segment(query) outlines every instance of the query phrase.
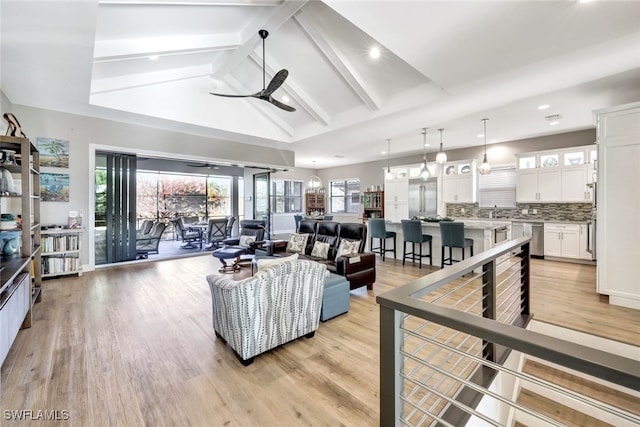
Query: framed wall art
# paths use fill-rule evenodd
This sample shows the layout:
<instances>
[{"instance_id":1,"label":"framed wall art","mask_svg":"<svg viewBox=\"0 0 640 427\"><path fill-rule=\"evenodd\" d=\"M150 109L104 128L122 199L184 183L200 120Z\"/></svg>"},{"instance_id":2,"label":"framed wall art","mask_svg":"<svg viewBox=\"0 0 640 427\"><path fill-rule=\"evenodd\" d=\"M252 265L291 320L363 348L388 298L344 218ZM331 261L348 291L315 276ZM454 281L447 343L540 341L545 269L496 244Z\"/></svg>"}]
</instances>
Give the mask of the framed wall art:
<instances>
[{"instance_id":1,"label":"framed wall art","mask_svg":"<svg viewBox=\"0 0 640 427\"><path fill-rule=\"evenodd\" d=\"M46 202L69 202L69 174L41 173L40 176L41 201Z\"/></svg>"},{"instance_id":2,"label":"framed wall art","mask_svg":"<svg viewBox=\"0 0 640 427\"><path fill-rule=\"evenodd\" d=\"M43 167L69 168L69 141L51 138L37 137L37 147L40 153L40 166Z\"/></svg>"}]
</instances>

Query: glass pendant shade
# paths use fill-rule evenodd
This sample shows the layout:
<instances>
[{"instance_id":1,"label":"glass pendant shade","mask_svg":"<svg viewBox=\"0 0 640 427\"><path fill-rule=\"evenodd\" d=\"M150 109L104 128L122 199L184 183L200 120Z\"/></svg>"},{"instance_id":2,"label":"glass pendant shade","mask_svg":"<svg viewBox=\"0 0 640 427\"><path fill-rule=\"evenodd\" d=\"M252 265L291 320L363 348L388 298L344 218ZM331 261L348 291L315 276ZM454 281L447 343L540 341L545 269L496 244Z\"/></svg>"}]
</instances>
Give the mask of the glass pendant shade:
<instances>
[{"instance_id":1,"label":"glass pendant shade","mask_svg":"<svg viewBox=\"0 0 640 427\"><path fill-rule=\"evenodd\" d=\"M305 185L308 192L317 192L322 186L322 181L319 177L314 175L315 176L310 176L307 180Z\"/></svg>"},{"instance_id":2,"label":"glass pendant shade","mask_svg":"<svg viewBox=\"0 0 640 427\"><path fill-rule=\"evenodd\" d=\"M488 161L487 159L486 148L486 122L489 120L485 118L486 119L482 119L484 126L484 154L483 161L479 168L479 173L482 175L486 175L490 174L491 170L491 166Z\"/></svg>"},{"instance_id":3,"label":"glass pendant shade","mask_svg":"<svg viewBox=\"0 0 640 427\"><path fill-rule=\"evenodd\" d=\"M479 172L481 175L485 175L490 174L491 170L491 165L488 163L486 154L484 154L483 163L481 164L479 168Z\"/></svg>"},{"instance_id":4,"label":"glass pendant shade","mask_svg":"<svg viewBox=\"0 0 640 427\"><path fill-rule=\"evenodd\" d=\"M439 164L444 164L447 160L447 156L443 149L442 137L442 133L444 129L439 129L440 135L440 144L439 151L436 156L436 162Z\"/></svg>"}]
</instances>

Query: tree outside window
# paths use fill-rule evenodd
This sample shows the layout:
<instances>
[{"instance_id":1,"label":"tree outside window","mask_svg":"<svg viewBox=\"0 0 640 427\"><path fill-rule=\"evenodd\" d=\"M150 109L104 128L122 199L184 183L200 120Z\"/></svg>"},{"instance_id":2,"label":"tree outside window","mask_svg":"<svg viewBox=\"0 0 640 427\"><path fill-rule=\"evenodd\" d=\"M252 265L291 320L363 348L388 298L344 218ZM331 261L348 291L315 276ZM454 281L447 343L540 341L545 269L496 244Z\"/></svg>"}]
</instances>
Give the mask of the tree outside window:
<instances>
[{"instance_id":1,"label":"tree outside window","mask_svg":"<svg viewBox=\"0 0 640 427\"><path fill-rule=\"evenodd\" d=\"M330 181L330 192L331 212L336 214L341 213L358 213L360 209L360 183L359 179L351 179L353 180L335 181Z\"/></svg>"}]
</instances>

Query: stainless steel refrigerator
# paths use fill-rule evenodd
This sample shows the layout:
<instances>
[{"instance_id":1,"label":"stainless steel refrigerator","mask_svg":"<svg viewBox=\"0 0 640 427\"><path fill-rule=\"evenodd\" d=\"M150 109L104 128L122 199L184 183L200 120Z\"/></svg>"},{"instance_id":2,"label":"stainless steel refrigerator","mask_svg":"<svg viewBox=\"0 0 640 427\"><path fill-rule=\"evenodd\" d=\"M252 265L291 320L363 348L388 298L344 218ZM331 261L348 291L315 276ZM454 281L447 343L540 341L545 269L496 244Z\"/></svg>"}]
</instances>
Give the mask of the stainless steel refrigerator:
<instances>
[{"instance_id":1,"label":"stainless steel refrigerator","mask_svg":"<svg viewBox=\"0 0 640 427\"><path fill-rule=\"evenodd\" d=\"M425 181L421 179L411 180L409 182L409 217L412 218L415 216L435 216L437 213L437 178L433 178Z\"/></svg>"}]
</instances>

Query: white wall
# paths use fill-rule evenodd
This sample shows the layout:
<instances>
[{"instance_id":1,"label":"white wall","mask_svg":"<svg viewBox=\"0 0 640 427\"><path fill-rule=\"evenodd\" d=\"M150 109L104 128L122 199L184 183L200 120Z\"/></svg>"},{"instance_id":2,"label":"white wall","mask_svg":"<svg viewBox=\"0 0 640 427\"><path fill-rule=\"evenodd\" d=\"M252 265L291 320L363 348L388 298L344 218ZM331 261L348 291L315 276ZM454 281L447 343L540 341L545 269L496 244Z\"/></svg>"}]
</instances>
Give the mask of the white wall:
<instances>
[{"instance_id":1,"label":"white wall","mask_svg":"<svg viewBox=\"0 0 640 427\"><path fill-rule=\"evenodd\" d=\"M42 168L42 172L61 173L68 173L70 178L68 203L52 202L41 202L41 224L66 224L69 210L83 210L85 224L89 225L93 224L93 182L95 150L100 149L111 151L155 155L170 158L179 158L203 161L220 161L290 168L294 163L294 152L265 147L250 146L229 141L211 139L182 133L53 111L13 105L11 109L19 119L24 131L35 145L38 136L69 140L70 169L50 168ZM93 269L93 232L84 233L82 256L86 271ZM3 108L6 98L2 96Z\"/></svg>"}]
</instances>

